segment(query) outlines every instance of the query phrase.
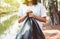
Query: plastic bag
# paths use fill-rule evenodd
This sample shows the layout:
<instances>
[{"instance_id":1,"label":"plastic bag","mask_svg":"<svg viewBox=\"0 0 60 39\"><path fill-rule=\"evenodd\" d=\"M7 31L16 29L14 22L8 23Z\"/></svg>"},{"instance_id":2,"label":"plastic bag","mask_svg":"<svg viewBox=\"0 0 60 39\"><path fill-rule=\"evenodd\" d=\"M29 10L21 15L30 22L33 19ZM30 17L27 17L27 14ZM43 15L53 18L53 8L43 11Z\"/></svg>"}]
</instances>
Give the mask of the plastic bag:
<instances>
[{"instance_id":1,"label":"plastic bag","mask_svg":"<svg viewBox=\"0 0 60 39\"><path fill-rule=\"evenodd\" d=\"M31 18L28 17L24 24L23 25L23 26L20 32L17 34L16 39L45 39L45 36L44 35L37 22L35 19Z\"/></svg>"}]
</instances>

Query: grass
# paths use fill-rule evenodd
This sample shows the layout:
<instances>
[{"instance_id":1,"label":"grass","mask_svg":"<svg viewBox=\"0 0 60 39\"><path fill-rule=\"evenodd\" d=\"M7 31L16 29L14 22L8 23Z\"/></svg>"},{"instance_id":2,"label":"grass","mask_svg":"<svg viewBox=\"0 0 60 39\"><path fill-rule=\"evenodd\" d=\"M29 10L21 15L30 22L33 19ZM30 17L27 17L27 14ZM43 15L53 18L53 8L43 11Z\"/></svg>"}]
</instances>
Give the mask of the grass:
<instances>
[{"instance_id":1,"label":"grass","mask_svg":"<svg viewBox=\"0 0 60 39\"><path fill-rule=\"evenodd\" d=\"M10 14L15 13L13 12L2 12L0 15L0 17L3 17Z\"/></svg>"},{"instance_id":2,"label":"grass","mask_svg":"<svg viewBox=\"0 0 60 39\"><path fill-rule=\"evenodd\" d=\"M6 16L7 15L13 12L17 12L17 8L13 7L6 7L0 6L0 17Z\"/></svg>"},{"instance_id":3,"label":"grass","mask_svg":"<svg viewBox=\"0 0 60 39\"><path fill-rule=\"evenodd\" d=\"M0 23L0 35L4 33L4 31L6 31L14 22L18 17L19 16L15 15L6 20L2 23Z\"/></svg>"},{"instance_id":4,"label":"grass","mask_svg":"<svg viewBox=\"0 0 60 39\"><path fill-rule=\"evenodd\" d=\"M2 12L1 14L0 12L0 17L3 17L10 14L9 12Z\"/></svg>"}]
</instances>

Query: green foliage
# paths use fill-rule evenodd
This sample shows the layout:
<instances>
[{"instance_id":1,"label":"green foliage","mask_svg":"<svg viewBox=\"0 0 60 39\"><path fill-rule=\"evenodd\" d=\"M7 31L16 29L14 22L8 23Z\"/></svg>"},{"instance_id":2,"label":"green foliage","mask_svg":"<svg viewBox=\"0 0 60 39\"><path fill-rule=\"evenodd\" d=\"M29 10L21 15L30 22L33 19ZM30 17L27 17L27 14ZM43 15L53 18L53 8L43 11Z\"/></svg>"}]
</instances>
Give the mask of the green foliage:
<instances>
[{"instance_id":1,"label":"green foliage","mask_svg":"<svg viewBox=\"0 0 60 39\"><path fill-rule=\"evenodd\" d=\"M1 9L0 12L0 17L2 17L9 14L17 11L17 9L13 9L12 7L7 7L5 6L0 8Z\"/></svg>"},{"instance_id":2,"label":"green foliage","mask_svg":"<svg viewBox=\"0 0 60 39\"><path fill-rule=\"evenodd\" d=\"M17 0L5 0L3 1L13 6L18 7L19 7L19 2L18 4Z\"/></svg>"},{"instance_id":3,"label":"green foliage","mask_svg":"<svg viewBox=\"0 0 60 39\"><path fill-rule=\"evenodd\" d=\"M17 11L18 8L20 4L16 1L18 0L0 0L1 1L4 3L11 5L12 6L4 6L0 5L0 17L6 15L10 14L10 12L14 12ZM4 31L6 31L14 22L18 17L19 16L15 15L13 16L1 23L0 24L0 35L4 33Z\"/></svg>"},{"instance_id":4,"label":"green foliage","mask_svg":"<svg viewBox=\"0 0 60 39\"><path fill-rule=\"evenodd\" d=\"M0 1L4 3L3 4L0 5L0 14L4 12L6 13L7 12L17 11L18 8L20 4L16 1L18 0L2 0ZM5 4L9 4L6 6L3 6L5 2ZM9 5L10 5L10 7L8 6Z\"/></svg>"},{"instance_id":5,"label":"green foliage","mask_svg":"<svg viewBox=\"0 0 60 39\"><path fill-rule=\"evenodd\" d=\"M58 8L60 8L60 0L58 3Z\"/></svg>"},{"instance_id":6,"label":"green foliage","mask_svg":"<svg viewBox=\"0 0 60 39\"><path fill-rule=\"evenodd\" d=\"M4 33L4 30L5 32L8 28L9 30L9 28L14 22L18 17L19 16L15 15L10 18L6 20L2 23L0 23L0 35Z\"/></svg>"}]
</instances>

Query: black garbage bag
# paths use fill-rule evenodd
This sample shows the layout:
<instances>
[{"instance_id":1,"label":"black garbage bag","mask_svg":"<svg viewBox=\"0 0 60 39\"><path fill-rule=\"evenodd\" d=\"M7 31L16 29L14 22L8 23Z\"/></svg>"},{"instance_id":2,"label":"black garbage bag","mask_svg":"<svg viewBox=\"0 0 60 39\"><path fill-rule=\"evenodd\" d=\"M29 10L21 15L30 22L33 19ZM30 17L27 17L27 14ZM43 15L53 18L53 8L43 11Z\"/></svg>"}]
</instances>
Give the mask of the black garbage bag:
<instances>
[{"instance_id":1,"label":"black garbage bag","mask_svg":"<svg viewBox=\"0 0 60 39\"><path fill-rule=\"evenodd\" d=\"M45 36L44 35L37 22L35 19L31 18L28 17L24 24L23 25L23 26L20 32L17 34L16 39L45 39Z\"/></svg>"}]
</instances>

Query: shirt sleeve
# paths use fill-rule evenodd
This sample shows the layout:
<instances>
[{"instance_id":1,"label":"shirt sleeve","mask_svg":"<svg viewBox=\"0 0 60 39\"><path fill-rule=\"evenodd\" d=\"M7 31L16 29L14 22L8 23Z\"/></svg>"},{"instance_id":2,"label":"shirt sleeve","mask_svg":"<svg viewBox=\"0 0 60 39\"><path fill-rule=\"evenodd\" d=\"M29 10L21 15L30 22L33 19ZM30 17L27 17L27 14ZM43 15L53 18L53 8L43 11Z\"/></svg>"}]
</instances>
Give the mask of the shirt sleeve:
<instances>
[{"instance_id":1,"label":"shirt sleeve","mask_svg":"<svg viewBox=\"0 0 60 39\"><path fill-rule=\"evenodd\" d=\"M23 16L23 9L22 4L18 9L18 16L21 16L19 17Z\"/></svg>"},{"instance_id":2,"label":"shirt sleeve","mask_svg":"<svg viewBox=\"0 0 60 39\"><path fill-rule=\"evenodd\" d=\"M41 9L40 14L41 12L41 17L43 17L48 16L46 14L46 10L44 6L41 4Z\"/></svg>"}]
</instances>

